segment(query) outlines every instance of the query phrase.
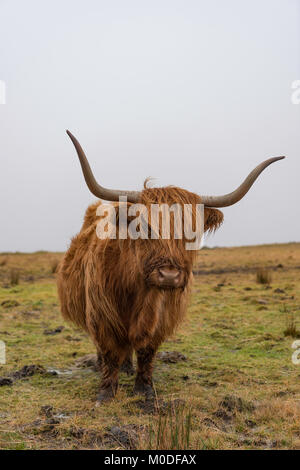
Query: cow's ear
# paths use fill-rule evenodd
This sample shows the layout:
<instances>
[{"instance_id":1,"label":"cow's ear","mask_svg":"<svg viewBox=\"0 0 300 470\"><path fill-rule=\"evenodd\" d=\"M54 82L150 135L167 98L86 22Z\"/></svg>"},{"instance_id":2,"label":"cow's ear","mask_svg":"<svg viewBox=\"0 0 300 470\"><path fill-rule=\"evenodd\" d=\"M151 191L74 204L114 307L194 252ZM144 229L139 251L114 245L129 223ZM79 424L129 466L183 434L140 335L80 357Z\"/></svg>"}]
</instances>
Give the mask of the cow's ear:
<instances>
[{"instance_id":1,"label":"cow's ear","mask_svg":"<svg viewBox=\"0 0 300 470\"><path fill-rule=\"evenodd\" d=\"M205 207L204 210L204 230L205 232L209 231L211 232L217 230L222 223L224 218L223 214L220 210L212 208Z\"/></svg>"}]
</instances>

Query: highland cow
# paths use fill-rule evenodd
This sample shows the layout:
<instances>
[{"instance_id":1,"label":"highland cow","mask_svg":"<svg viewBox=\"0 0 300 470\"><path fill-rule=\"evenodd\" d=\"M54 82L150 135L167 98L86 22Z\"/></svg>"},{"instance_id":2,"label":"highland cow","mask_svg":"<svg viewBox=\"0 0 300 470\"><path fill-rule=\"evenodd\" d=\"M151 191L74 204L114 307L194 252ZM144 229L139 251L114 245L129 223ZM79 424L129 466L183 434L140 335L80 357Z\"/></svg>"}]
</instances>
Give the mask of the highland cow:
<instances>
[{"instance_id":1,"label":"highland cow","mask_svg":"<svg viewBox=\"0 0 300 470\"><path fill-rule=\"evenodd\" d=\"M185 247L186 240L184 236L180 239L174 238L174 222L172 227L170 239L119 239L118 234L115 239L98 239L96 230L99 218L96 214L97 209L102 202L98 201L87 209L83 225L80 232L73 240L58 269L58 289L63 317L85 330L91 337L95 345L102 374L102 379L98 396L99 403L112 398L117 393L119 371L122 365L129 372L133 371L132 364L132 355L135 351L137 358L137 370L134 391L149 396L153 393L152 376L155 354L161 343L172 334L183 318L185 314L193 276L192 269L196 259L197 251L188 251ZM199 204L204 204L204 232L217 230L223 220L223 214L217 208L233 205L245 195L261 172L270 164L284 157L278 157L267 160L254 169L240 187L231 193L223 196L200 196L177 187L149 188L145 187L141 192L113 190L102 187L96 182L85 155L79 143L72 134L68 132L77 152L86 182L91 192L100 199L113 202L117 215L120 209L119 196L126 196L128 206L139 202L149 209L152 204L171 204L191 205L195 216L194 208Z\"/></svg>"}]
</instances>

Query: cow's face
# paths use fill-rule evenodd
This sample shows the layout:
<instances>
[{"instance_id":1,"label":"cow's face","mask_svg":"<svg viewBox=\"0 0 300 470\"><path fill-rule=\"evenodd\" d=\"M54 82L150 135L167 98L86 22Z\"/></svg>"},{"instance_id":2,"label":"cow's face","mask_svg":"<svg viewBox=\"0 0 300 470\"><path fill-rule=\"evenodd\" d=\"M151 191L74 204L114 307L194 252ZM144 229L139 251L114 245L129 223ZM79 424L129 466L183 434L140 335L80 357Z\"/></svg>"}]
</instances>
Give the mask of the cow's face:
<instances>
[{"instance_id":1,"label":"cow's face","mask_svg":"<svg viewBox=\"0 0 300 470\"><path fill-rule=\"evenodd\" d=\"M153 287L163 289L184 289L191 275L193 265L199 250L187 250L186 244L189 243L187 239L178 240L173 237L169 240L148 240L143 243L141 247L142 252L141 257L143 261L142 265L144 282L149 288ZM215 230L219 226L223 219L223 214L219 211L215 209L204 209L204 231Z\"/></svg>"},{"instance_id":2,"label":"cow's face","mask_svg":"<svg viewBox=\"0 0 300 470\"><path fill-rule=\"evenodd\" d=\"M191 250L187 249L187 243L192 242L185 237L184 228L184 224L190 223L194 233L197 226L196 221L196 205L202 203L198 196L182 189L170 187L168 188L145 189L142 194L141 203L147 209L148 221L147 229L149 238L145 239L132 240L130 243L131 259L131 265L136 267L137 274L144 284L147 289L160 289L165 290L184 289L191 277L192 267L199 250ZM153 230L153 222L150 215L152 203L160 206L164 204L170 207L176 204L182 207L182 217L181 221L182 233L182 237L177 239L174 235L176 228L175 218L171 212L170 220L170 237L166 239L162 237L163 218L161 215L159 227L155 226L154 232L158 235L158 239L154 239L150 236ZM223 213L216 209L204 208L204 231L213 231L223 222ZM192 208L191 214L187 221L184 215L184 206L185 204ZM127 223L130 224L130 216Z\"/></svg>"}]
</instances>

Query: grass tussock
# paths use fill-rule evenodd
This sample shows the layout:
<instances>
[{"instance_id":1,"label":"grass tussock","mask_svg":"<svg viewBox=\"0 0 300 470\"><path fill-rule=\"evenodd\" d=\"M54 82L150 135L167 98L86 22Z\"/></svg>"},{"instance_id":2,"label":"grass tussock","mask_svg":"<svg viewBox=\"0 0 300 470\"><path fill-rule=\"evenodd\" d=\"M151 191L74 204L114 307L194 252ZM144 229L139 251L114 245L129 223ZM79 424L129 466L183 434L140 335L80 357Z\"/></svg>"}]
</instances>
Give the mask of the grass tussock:
<instances>
[{"instance_id":1,"label":"grass tussock","mask_svg":"<svg viewBox=\"0 0 300 470\"><path fill-rule=\"evenodd\" d=\"M286 325L286 329L284 331L284 335L285 337L289 337L296 338L296 339L300 338L300 330L298 330L296 322L294 313L287 313Z\"/></svg>"},{"instance_id":2,"label":"grass tussock","mask_svg":"<svg viewBox=\"0 0 300 470\"><path fill-rule=\"evenodd\" d=\"M151 450L179 450L190 449L190 440L192 421L192 413L190 408L186 409L184 406L178 407L173 407L171 403L166 413L164 412L159 412L158 416L151 421L149 427L149 440L147 448Z\"/></svg>"},{"instance_id":3,"label":"grass tussock","mask_svg":"<svg viewBox=\"0 0 300 470\"><path fill-rule=\"evenodd\" d=\"M256 273L256 282L260 284L266 285L270 285L272 281L272 274L269 269L265 268L259 268Z\"/></svg>"},{"instance_id":4,"label":"grass tussock","mask_svg":"<svg viewBox=\"0 0 300 470\"><path fill-rule=\"evenodd\" d=\"M18 270L16 269L11 269L10 272L10 285L13 286L19 285L20 279L20 274Z\"/></svg>"}]
</instances>

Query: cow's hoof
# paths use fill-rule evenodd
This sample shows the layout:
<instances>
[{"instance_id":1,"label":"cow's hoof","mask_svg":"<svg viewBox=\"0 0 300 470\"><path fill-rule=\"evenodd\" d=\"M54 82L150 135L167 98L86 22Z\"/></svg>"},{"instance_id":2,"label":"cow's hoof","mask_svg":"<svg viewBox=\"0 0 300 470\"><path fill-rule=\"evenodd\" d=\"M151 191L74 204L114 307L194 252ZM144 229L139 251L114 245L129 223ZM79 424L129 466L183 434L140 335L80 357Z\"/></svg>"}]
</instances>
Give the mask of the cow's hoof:
<instances>
[{"instance_id":1,"label":"cow's hoof","mask_svg":"<svg viewBox=\"0 0 300 470\"><path fill-rule=\"evenodd\" d=\"M109 389L101 389L97 397L96 406L100 406L101 404L112 400L115 396L115 394L111 388L107 388Z\"/></svg>"},{"instance_id":2,"label":"cow's hoof","mask_svg":"<svg viewBox=\"0 0 300 470\"><path fill-rule=\"evenodd\" d=\"M135 370L131 361L127 360L125 360L121 366L120 371L125 373L130 376L134 375L135 371Z\"/></svg>"},{"instance_id":3,"label":"cow's hoof","mask_svg":"<svg viewBox=\"0 0 300 470\"><path fill-rule=\"evenodd\" d=\"M142 383L136 383L134 387L134 394L141 394L145 395L147 399L150 398L152 398L154 395L154 390L152 386L153 385Z\"/></svg>"}]
</instances>

